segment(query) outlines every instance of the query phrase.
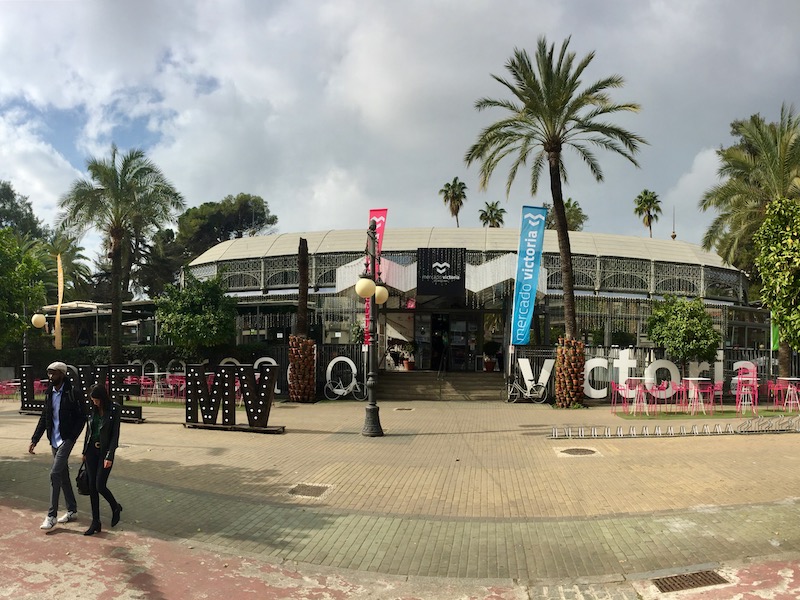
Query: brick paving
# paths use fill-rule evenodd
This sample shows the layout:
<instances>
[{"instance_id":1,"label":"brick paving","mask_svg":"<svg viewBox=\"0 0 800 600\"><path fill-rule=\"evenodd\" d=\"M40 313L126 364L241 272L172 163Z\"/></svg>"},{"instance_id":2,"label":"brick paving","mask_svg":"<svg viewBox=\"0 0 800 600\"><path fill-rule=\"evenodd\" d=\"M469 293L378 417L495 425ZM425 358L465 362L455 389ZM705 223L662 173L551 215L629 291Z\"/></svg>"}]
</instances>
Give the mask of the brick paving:
<instances>
[{"instance_id":1,"label":"brick paving","mask_svg":"<svg viewBox=\"0 0 800 600\"><path fill-rule=\"evenodd\" d=\"M287 426L284 436L183 428L182 410L157 407L144 408L145 424L125 424L110 486L125 508L121 526L102 536L156 540L216 556L317 573L344 574L377 597L460 597L614 599L647 597L650 574L678 572L699 565L746 565L753 561L783 560L790 564L800 555L798 434L619 439L548 439L553 427L630 427L603 407L563 412L546 406L480 402L384 402L380 415L386 437L362 438L364 403L277 404L271 413L270 424ZM17 403L0 402L0 506L25 517L8 536L33 536L42 543L38 528L46 508L50 459L46 448L32 457L25 452L36 418L17 414ZM298 484L328 487L322 497L301 497L289 493ZM82 531L88 521L88 498L79 498L80 521L65 528ZM569 457L563 449L588 448L596 453ZM358 597L354 587L343 597Z\"/></svg>"}]
</instances>

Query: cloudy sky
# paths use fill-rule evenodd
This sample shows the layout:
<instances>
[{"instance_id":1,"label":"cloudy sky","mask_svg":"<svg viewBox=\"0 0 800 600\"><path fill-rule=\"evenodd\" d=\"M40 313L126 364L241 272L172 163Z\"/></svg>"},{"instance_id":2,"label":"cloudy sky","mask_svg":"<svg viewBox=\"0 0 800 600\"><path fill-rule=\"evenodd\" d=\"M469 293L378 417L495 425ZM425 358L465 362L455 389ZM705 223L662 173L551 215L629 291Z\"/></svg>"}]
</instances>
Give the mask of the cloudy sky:
<instances>
[{"instance_id":1,"label":"cloudy sky","mask_svg":"<svg viewBox=\"0 0 800 600\"><path fill-rule=\"evenodd\" d=\"M597 55L584 76L585 84L615 73L625 77L625 88L611 92L615 101L641 103L642 111L616 120L648 140L639 157L639 170L620 157L598 151L606 180L597 184L575 154L565 156L570 179L564 194L578 201L590 218L585 230L646 236L647 231L633 213L633 200L645 187L658 193L665 213L654 227L654 237L669 238L674 220L678 238L698 243L712 215L697 212L701 193L717 181L715 149L731 143L730 122L757 113L775 121L783 103L800 105L800 3L795 0L569 0L319 0L189 0L86 1L0 0L0 177L32 201L36 213L48 224L55 223L57 200L82 173L88 156L107 157L112 141L122 149L143 148L193 206L241 192L257 194L267 200L282 232L365 227L369 208L389 208L388 227L456 226L437 191L456 176L469 186L460 218L462 227L479 227L478 210L497 199L507 210L506 226L519 226L520 205L549 202L547 180L535 198L529 197L527 176L522 173L508 198L504 192L508 166L502 164L487 190L479 190L477 166L466 167L463 156L482 128L501 115L473 109L477 98L506 96L491 74L505 76L505 64L516 46L534 52L539 35L559 44L567 35L580 58L592 50Z\"/></svg>"}]
</instances>

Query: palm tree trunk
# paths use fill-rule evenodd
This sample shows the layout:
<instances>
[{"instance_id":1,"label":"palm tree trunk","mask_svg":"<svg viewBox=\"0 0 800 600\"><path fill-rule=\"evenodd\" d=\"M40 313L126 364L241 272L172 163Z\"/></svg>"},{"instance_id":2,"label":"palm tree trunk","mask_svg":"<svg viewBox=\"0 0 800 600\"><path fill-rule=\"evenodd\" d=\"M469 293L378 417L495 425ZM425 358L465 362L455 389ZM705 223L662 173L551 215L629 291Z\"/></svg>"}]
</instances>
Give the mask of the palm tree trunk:
<instances>
[{"instance_id":1,"label":"palm tree trunk","mask_svg":"<svg viewBox=\"0 0 800 600\"><path fill-rule=\"evenodd\" d=\"M109 342L110 344L110 358L111 364L122 364L122 360L121 325L122 321L121 298L122 270L121 243L121 238L113 238L111 246L111 316Z\"/></svg>"},{"instance_id":2,"label":"palm tree trunk","mask_svg":"<svg viewBox=\"0 0 800 600\"><path fill-rule=\"evenodd\" d=\"M574 286L572 267L571 250L566 213L563 201L560 172L560 152L551 152L549 156L549 167L551 190L559 248L561 267L565 330L565 339L572 339L577 337L577 329L575 309Z\"/></svg>"},{"instance_id":3,"label":"palm tree trunk","mask_svg":"<svg viewBox=\"0 0 800 600\"><path fill-rule=\"evenodd\" d=\"M781 340L779 343L778 355L779 377L791 377L791 363L792 349L786 341Z\"/></svg>"},{"instance_id":4,"label":"palm tree trunk","mask_svg":"<svg viewBox=\"0 0 800 600\"><path fill-rule=\"evenodd\" d=\"M308 333L308 298L309 276L308 249L307 239L300 237L298 251L298 306L297 310L296 335L303 338L307 337Z\"/></svg>"}]
</instances>

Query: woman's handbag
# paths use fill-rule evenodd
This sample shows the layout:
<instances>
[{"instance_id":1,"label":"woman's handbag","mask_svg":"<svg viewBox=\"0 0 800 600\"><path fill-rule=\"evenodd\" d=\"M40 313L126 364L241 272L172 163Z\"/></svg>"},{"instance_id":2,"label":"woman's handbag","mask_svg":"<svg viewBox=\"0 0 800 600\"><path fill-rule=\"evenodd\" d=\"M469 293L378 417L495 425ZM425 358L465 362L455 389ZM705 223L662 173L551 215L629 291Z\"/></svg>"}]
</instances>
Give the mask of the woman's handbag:
<instances>
[{"instance_id":1,"label":"woman's handbag","mask_svg":"<svg viewBox=\"0 0 800 600\"><path fill-rule=\"evenodd\" d=\"M80 495L90 495L88 473L85 466L85 462L82 463L76 476L76 484L77 490Z\"/></svg>"}]
</instances>

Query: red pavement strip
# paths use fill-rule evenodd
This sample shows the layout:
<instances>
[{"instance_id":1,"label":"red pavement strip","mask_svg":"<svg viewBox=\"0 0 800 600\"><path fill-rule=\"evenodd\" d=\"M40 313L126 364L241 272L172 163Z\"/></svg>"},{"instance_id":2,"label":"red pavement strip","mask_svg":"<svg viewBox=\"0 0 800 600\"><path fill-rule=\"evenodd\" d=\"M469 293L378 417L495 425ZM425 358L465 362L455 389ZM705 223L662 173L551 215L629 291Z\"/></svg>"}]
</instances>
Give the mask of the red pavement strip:
<instances>
[{"instance_id":1,"label":"red pavement strip","mask_svg":"<svg viewBox=\"0 0 800 600\"><path fill-rule=\"evenodd\" d=\"M89 524L84 514L77 521L45 531L38 529L44 515L24 507L21 501L4 498L0 504L0 597L18 600L58 599L71 600L127 600L142 599L175 600L214 599L237 600L242 598L275 599L337 599L360 598L383 599L482 598L499 600L529 598L524 587L512 585L506 587L472 580L406 579L355 572L327 571L316 567L269 563L240 556L229 556L178 542L154 538L125 529L124 519L115 529L90 536L81 535Z\"/></svg>"}]
</instances>

